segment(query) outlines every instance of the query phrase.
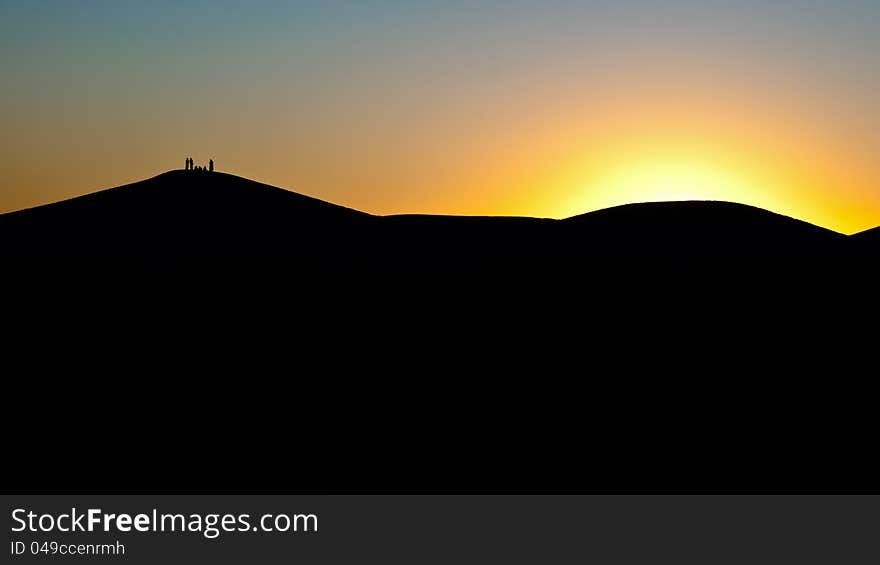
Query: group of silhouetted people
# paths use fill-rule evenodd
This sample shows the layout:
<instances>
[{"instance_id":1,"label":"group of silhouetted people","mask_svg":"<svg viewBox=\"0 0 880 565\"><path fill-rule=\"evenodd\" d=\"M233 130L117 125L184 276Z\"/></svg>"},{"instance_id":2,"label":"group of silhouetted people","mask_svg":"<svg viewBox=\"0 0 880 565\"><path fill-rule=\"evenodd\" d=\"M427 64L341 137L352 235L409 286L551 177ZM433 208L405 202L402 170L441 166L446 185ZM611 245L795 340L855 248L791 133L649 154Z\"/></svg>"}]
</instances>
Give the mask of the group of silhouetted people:
<instances>
[{"instance_id":1,"label":"group of silhouetted people","mask_svg":"<svg viewBox=\"0 0 880 565\"><path fill-rule=\"evenodd\" d=\"M194 165L194 160L191 158L186 158L185 163L185 170L203 171L214 172L214 164L213 159L209 160L209 164L208 167L202 166L198 166Z\"/></svg>"}]
</instances>

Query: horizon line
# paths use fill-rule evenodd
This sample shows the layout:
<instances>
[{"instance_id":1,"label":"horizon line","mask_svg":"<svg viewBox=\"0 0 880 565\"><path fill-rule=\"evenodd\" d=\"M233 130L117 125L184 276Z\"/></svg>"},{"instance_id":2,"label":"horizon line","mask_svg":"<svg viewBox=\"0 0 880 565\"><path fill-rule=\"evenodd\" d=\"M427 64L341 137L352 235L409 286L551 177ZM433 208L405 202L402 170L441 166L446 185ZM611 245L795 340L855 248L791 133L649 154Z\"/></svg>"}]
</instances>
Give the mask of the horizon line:
<instances>
[{"instance_id":1,"label":"horizon line","mask_svg":"<svg viewBox=\"0 0 880 565\"><path fill-rule=\"evenodd\" d=\"M175 168L157 174L153 176L115 186L99 189L63 199L0 213L0 217L7 215L54 205L111 190L119 189L156 179L165 175L176 173L213 175L220 174L241 179L313 199L375 217L423 216L430 217L463 218L503 218L563 221L594 213L630 206L688 203L709 203L724 204L751 208L800 222L846 237L850 237L880 229L880 225L847 234L800 218L754 205L735 201L703 199L634 201L586 211L570 216L556 218L547 216L467 214L439 214L412 212L385 214L376 214L334 202L315 196L257 180L237 174L215 170L193 171L181 168Z\"/></svg>"}]
</instances>

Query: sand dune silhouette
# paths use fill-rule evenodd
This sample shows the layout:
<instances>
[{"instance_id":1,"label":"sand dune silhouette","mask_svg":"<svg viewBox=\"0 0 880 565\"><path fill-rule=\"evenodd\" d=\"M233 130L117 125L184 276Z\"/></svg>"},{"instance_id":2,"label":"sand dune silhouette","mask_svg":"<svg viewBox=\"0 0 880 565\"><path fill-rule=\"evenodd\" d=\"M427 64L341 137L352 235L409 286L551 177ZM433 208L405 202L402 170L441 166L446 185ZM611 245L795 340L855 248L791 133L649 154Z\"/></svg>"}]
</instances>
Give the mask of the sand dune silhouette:
<instances>
[{"instance_id":1,"label":"sand dune silhouette","mask_svg":"<svg viewBox=\"0 0 880 565\"><path fill-rule=\"evenodd\" d=\"M229 174L195 174L184 171L171 171L147 180L0 216L3 254L23 256L139 256L287 256L332 258L338 266L351 262L386 266L403 265L460 264L470 266L509 260L543 263L583 257L620 256L724 256L823 255L871 251L880 240L880 229L849 237L802 221L741 204L699 201L633 204L593 212L562 220L503 217L466 217L417 215L375 216Z\"/></svg>"},{"instance_id":2,"label":"sand dune silhouette","mask_svg":"<svg viewBox=\"0 0 880 565\"><path fill-rule=\"evenodd\" d=\"M141 182L0 217L3 262L4 326L12 331L3 351L61 363L56 375L108 373L119 411L128 411L131 398L154 394L149 424L113 426L136 438L102 450L108 472L136 468L138 484L150 484L174 463L200 473L179 473L186 486L200 485L207 474L234 485L248 478L268 489L305 484L315 487L579 488L776 486L873 485L870 465L860 459L871 439L852 432L872 427L851 422L854 397L871 398L854 384L813 387L805 376L822 375L822 382L839 382L856 351L874 352L873 333L854 331L874 297L873 278L850 268L872 261L837 261L856 243L872 241L873 234L847 237L800 221L739 204L708 202L640 204L599 211L563 220L427 216L374 216L231 175L173 171ZM823 440L833 445L841 479L805 477ZM840 433L829 432L826 406L847 407ZM183 431L204 410L207 429L220 426L223 433ZM170 405L188 384L196 390L176 415ZM303 433L301 412L310 408L320 431ZM287 459L291 453L318 463L293 469ZM210 395L222 386L231 399L217 404ZM39 467L57 481L57 461ZM822 397L814 402L796 396L807 389ZM102 474L76 484L101 487ZM325 424L332 421L343 428L332 436ZM226 425L241 412L246 425ZM116 257L135 257L134 270Z\"/></svg>"}]
</instances>

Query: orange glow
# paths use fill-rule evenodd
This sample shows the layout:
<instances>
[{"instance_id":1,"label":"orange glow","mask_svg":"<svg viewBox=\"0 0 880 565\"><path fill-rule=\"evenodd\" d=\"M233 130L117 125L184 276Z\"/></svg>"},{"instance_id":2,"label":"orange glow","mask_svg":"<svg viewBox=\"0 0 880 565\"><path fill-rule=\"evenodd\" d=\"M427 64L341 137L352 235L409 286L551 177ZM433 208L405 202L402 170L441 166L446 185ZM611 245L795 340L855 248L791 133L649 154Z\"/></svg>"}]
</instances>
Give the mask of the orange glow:
<instances>
[{"instance_id":1,"label":"orange glow","mask_svg":"<svg viewBox=\"0 0 880 565\"><path fill-rule=\"evenodd\" d=\"M840 186L851 186L860 181L819 161L811 163L791 157L787 160L777 155L765 155L758 149L751 153L741 148L708 149L706 145L666 144L621 148L601 153L597 157L585 159L580 171L565 179L570 185L580 187L559 203L556 216L562 217L627 203L688 200L713 200L743 203L804 220L845 233L853 233L876 225L877 207L840 199Z\"/></svg>"},{"instance_id":2,"label":"orange glow","mask_svg":"<svg viewBox=\"0 0 880 565\"><path fill-rule=\"evenodd\" d=\"M616 203L697 200L715 200L739 202L754 201L756 196L764 192L761 182L752 175L726 168L721 164L682 157L658 157L652 159L635 161L628 164L621 164L598 176L595 183L586 191L589 195L582 204L573 206L573 208L594 208L605 203ZM769 201L762 207L775 207Z\"/></svg>"}]
</instances>

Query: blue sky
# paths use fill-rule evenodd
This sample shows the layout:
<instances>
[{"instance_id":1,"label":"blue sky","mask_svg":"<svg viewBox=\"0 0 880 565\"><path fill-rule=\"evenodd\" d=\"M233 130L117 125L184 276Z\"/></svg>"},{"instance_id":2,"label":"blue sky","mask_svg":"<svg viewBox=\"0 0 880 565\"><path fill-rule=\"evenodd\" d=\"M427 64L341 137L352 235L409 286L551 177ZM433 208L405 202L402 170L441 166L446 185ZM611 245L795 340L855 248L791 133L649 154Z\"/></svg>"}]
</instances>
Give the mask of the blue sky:
<instances>
[{"instance_id":1,"label":"blue sky","mask_svg":"<svg viewBox=\"0 0 880 565\"><path fill-rule=\"evenodd\" d=\"M819 132L800 152L825 151L829 194L805 194L839 210L880 207L875 181L880 177L870 159L880 151L876 99L880 70L880 3L863 0L756 0L458 1L324 1L320 2L168 0L138 1L0 0L0 71L5 79L0 108L4 122L2 170L11 183L0 196L0 210L14 209L132 180L178 165L182 154L215 155L229 170L379 213L429 211L558 214L567 189L551 184L550 161L570 168L580 153L619 130L592 131L591 126L626 109L608 107L612 99L627 99L632 115L665 116L665 124L690 104L731 123L738 113L757 130L770 114L780 121L761 135L774 137L779 154ZM860 186L842 190L845 178L833 168L849 169ZM692 127L694 137L717 125L709 117ZM46 167L46 154L59 166ZM590 190L581 184L569 190Z\"/></svg>"}]
</instances>

